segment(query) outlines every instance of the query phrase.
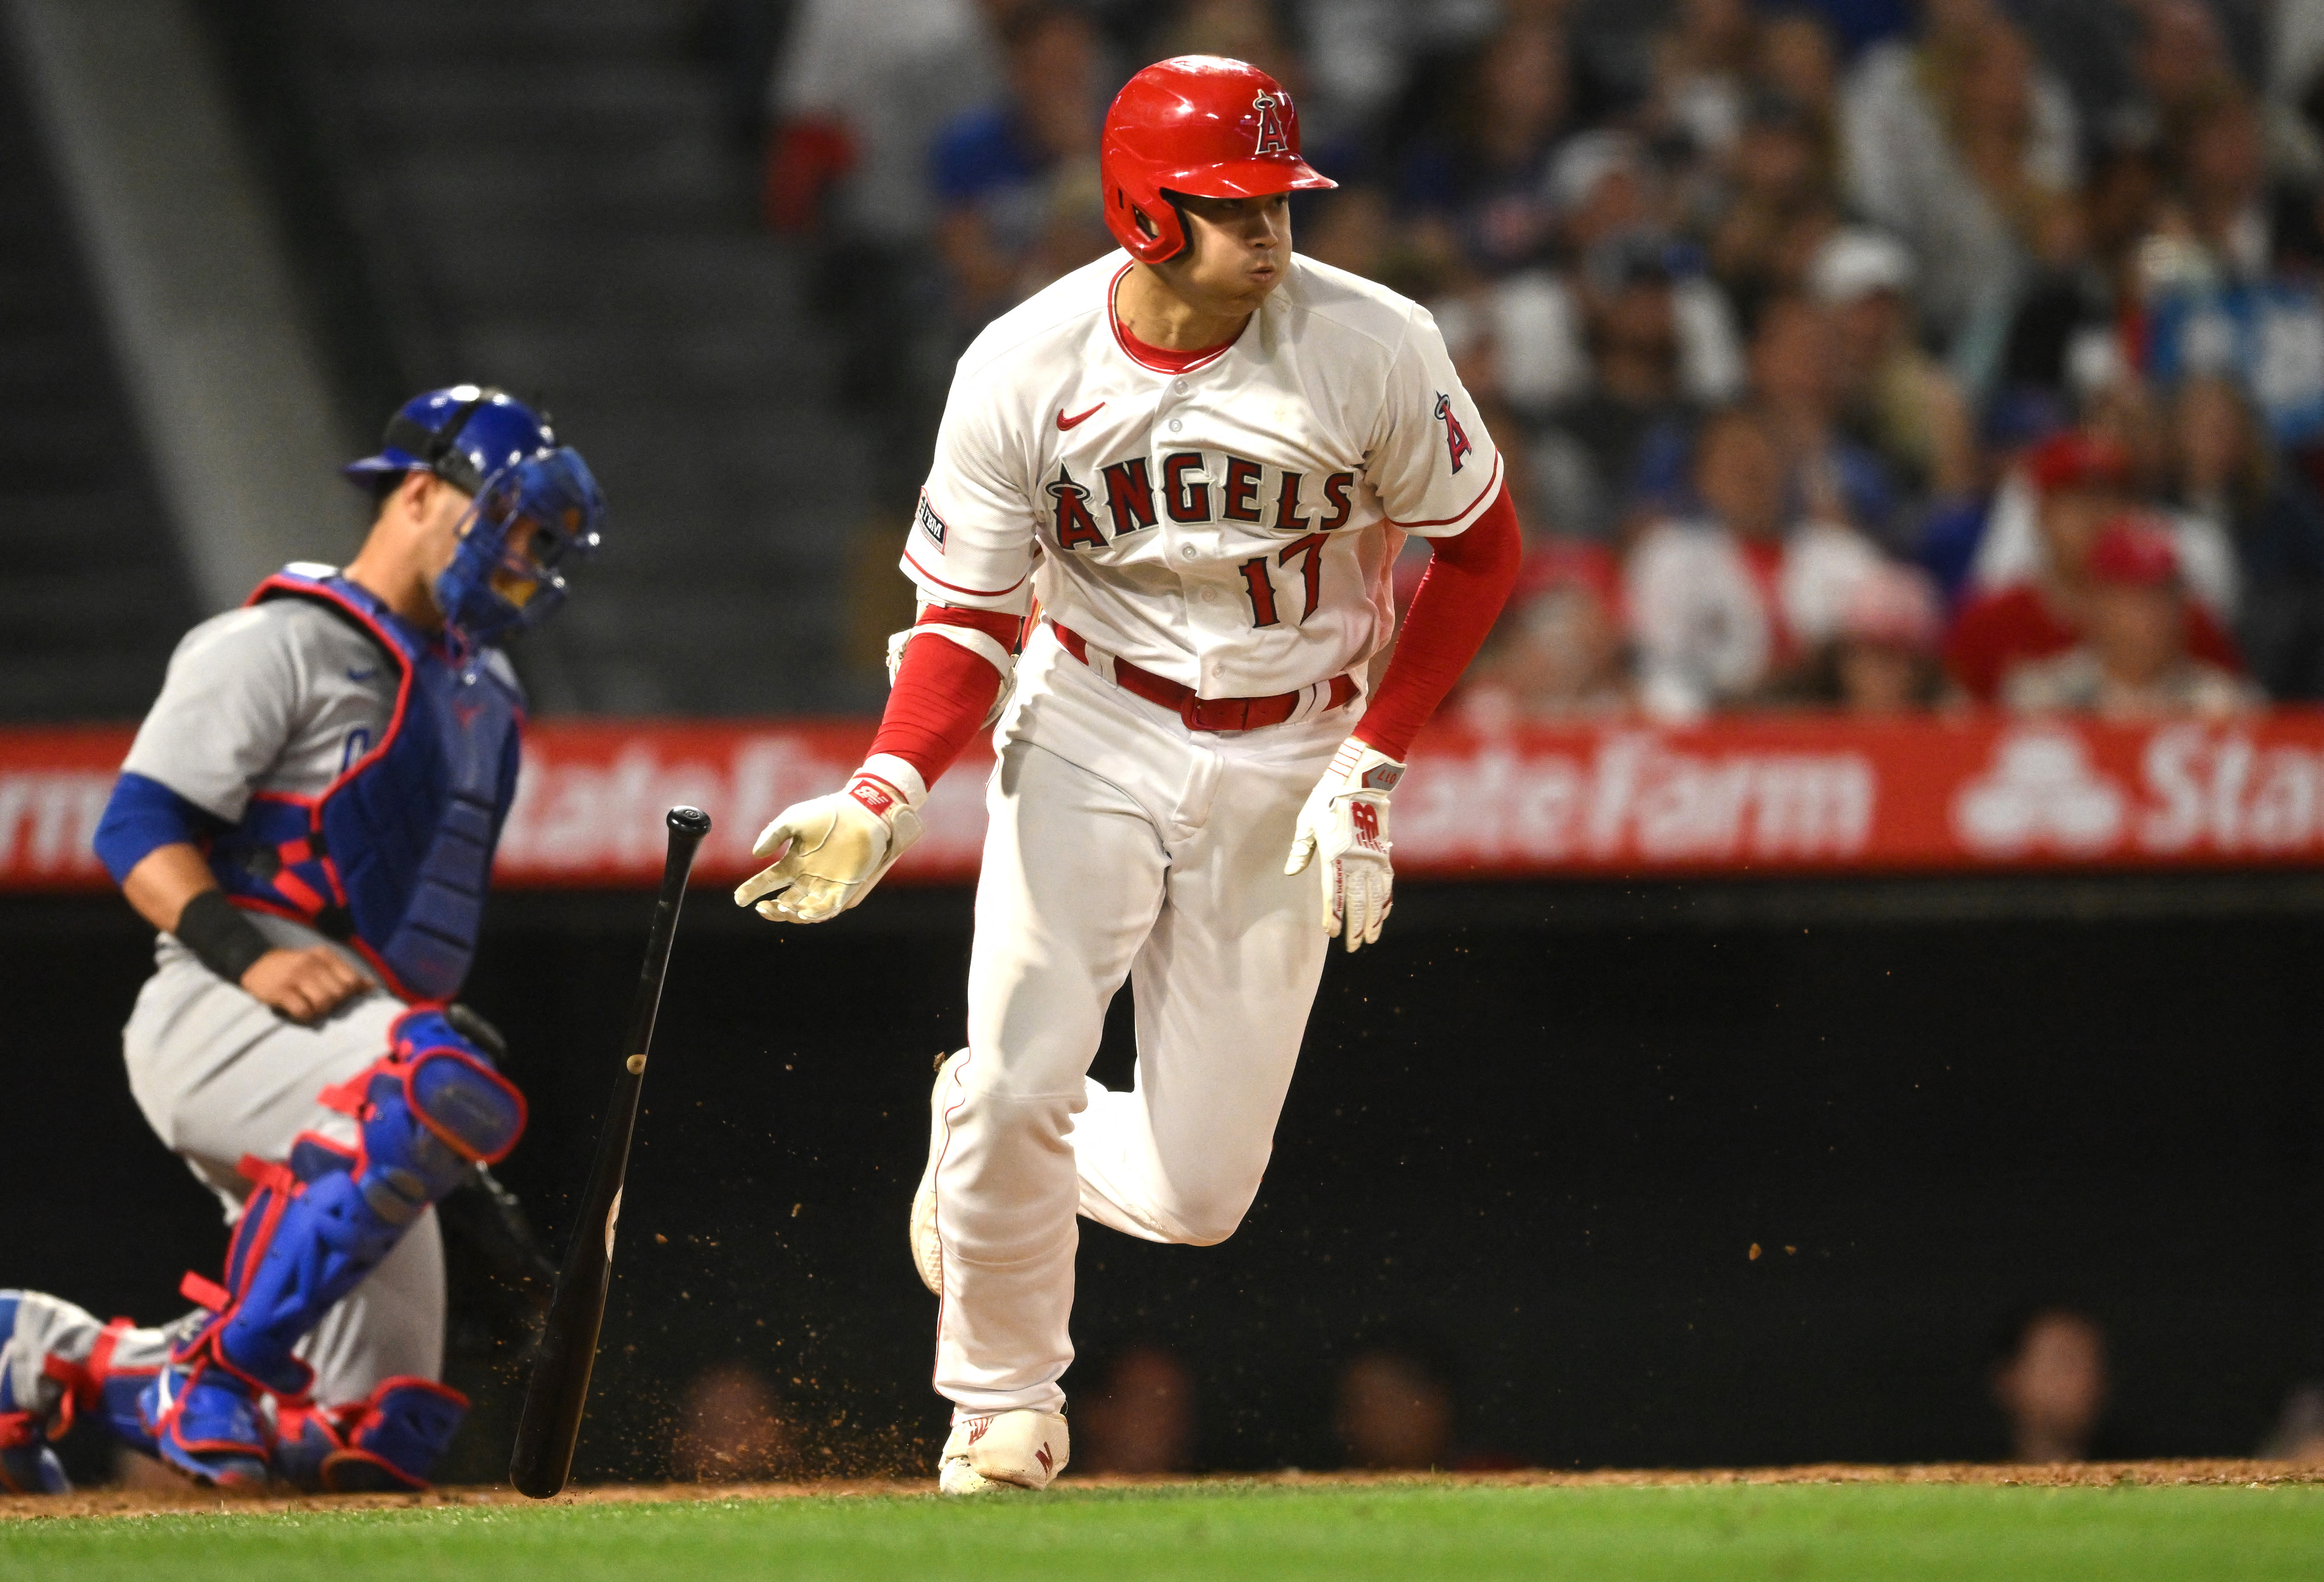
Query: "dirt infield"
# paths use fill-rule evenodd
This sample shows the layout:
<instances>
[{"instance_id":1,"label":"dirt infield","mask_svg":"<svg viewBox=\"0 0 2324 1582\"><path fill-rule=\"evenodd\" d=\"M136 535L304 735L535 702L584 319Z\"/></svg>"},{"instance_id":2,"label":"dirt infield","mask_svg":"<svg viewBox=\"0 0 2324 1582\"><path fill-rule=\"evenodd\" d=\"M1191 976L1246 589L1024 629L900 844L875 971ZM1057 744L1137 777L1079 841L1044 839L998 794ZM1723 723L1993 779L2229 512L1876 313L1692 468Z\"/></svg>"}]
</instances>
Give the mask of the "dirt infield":
<instances>
[{"instance_id":1,"label":"dirt infield","mask_svg":"<svg viewBox=\"0 0 2324 1582\"><path fill-rule=\"evenodd\" d=\"M1521 1471L1473 1474L1392 1474L1283 1472L1190 1478L1072 1477L1056 1486L1062 1489L1185 1486L1325 1487L1416 1483L1545 1487L1671 1486L1724 1485L1956 1485L2072 1487L2324 1484L2324 1463L2213 1459L2088 1463L2040 1466L1947 1464L1897 1466L1826 1464L1766 1468L1674 1470ZM203 1513L265 1514L307 1512L533 1503L505 1486L455 1487L410 1494L309 1495L226 1493L186 1487L100 1487L58 1498L0 1496L0 1521ZM743 1484L611 1485L576 1487L551 1503L570 1504L934 1495L934 1481L914 1479Z\"/></svg>"}]
</instances>

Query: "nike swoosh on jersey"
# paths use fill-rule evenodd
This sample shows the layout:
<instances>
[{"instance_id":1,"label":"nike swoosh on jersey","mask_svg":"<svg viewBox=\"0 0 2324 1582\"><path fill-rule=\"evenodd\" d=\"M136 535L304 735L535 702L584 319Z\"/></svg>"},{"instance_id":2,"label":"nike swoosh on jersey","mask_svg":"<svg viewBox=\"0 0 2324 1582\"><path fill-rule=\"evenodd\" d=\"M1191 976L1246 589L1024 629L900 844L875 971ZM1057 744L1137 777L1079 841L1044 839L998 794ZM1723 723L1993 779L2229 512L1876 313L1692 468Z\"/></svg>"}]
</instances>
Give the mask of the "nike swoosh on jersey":
<instances>
[{"instance_id":1,"label":"nike swoosh on jersey","mask_svg":"<svg viewBox=\"0 0 2324 1582\"><path fill-rule=\"evenodd\" d=\"M1068 418L1060 407L1056 415L1056 423L1060 431L1069 430L1093 416L1107 403L1101 402L1080 414Z\"/></svg>"},{"instance_id":2,"label":"nike swoosh on jersey","mask_svg":"<svg viewBox=\"0 0 2324 1582\"><path fill-rule=\"evenodd\" d=\"M378 673L376 667L360 671L350 669L346 672L350 680L359 682L366 681L375 677Z\"/></svg>"}]
</instances>

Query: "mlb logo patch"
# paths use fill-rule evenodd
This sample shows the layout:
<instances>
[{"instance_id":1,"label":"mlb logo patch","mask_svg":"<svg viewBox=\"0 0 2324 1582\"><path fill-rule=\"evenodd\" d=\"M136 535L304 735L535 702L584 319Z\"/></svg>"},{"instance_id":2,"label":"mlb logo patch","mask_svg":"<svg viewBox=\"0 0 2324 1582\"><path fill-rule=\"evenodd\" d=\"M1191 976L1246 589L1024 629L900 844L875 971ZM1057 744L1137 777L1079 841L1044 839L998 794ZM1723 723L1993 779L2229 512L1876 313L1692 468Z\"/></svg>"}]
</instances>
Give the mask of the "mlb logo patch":
<instances>
[{"instance_id":1,"label":"mlb logo patch","mask_svg":"<svg viewBox=\"0 0 2324 1582\"><path fill-rule=\"evenodd\" d=\"M916 515L916 525L930 538L942 552L945 545L947 526L939 514L934 511L924 488L919 496Z\"/></svg>"}]
</instances>

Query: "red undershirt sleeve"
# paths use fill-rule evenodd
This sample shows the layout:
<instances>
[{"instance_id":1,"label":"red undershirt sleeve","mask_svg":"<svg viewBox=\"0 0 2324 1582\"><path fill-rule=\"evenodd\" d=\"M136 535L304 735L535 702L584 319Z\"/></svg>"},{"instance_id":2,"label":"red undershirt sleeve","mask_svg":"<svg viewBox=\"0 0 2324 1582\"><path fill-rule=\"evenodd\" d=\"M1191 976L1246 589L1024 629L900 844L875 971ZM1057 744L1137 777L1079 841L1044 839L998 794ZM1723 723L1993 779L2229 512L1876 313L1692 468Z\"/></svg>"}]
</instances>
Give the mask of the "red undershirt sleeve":
<instances>
[{"instance_id":1,"label":"red undershirt sleeve","mask_svg":"<svg viewBox=\"0 0 2324 1582\"><path fill-rule=\"evenodd\" d=\"M991 659L945 638L926 634L907 643L871 752L897 755L911 764L929 788L957 758L982 724L998 694L1001 678ZM1019 646L1024 621L1019 615L932 605L921 614L918 626L955 625L980 631L1013 653Z\"/></svg>"},{"instance_id":2,"label":"red undershirt sleeve","mask_svg":"<svg viewBox=\"0 0 2324 1582\"><path fill-rule=\"evenodd\" d=\"M1416 734L1457 682L1488 636L1516 582L1522 553L1522 538L1513 501L1505 484L1493 502L1471 525L1457 535L1432 540L1430 563L1414 598L1386 675L1354 735L1372 747L1401 762Z\"/></svg>"}]
</instances>

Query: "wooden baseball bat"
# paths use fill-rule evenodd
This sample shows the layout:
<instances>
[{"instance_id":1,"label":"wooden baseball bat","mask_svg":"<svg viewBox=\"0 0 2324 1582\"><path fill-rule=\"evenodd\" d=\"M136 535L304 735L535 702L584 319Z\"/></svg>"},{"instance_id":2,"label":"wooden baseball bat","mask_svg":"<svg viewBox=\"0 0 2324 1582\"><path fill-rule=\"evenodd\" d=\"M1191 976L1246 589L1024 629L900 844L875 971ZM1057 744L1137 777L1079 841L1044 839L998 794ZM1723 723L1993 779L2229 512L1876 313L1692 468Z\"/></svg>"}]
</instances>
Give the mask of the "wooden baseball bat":
<instances>
[{"instance_id":1,"label":"wooden baseball bat","mask_svg":"<svg viewBox=\"0 0 2324 1582\"><path fill-rule=\"evenodd\" d=\"M564 1264L553 1294L517 1429L511 1466L511 1481L522 1493L538 1500L551 1497L566 1486L575 1453L609 1289L616 1223L655 1022L686 885L698 846L712 828L707 814L681 805L668 811L669 841L665 866L613 1096L601 1128L595 1159Z\"/></svg>"}]
</instances>

